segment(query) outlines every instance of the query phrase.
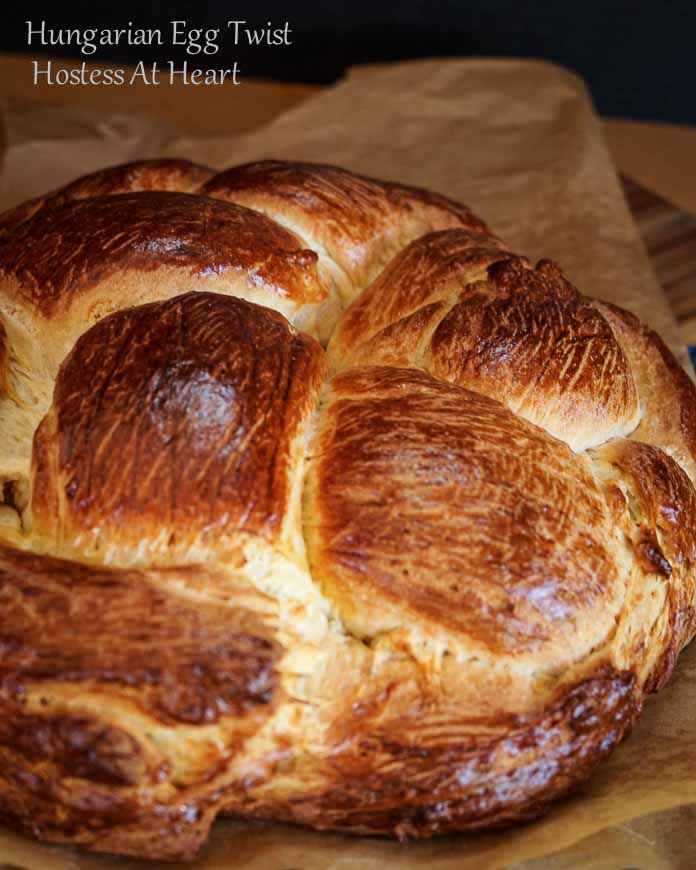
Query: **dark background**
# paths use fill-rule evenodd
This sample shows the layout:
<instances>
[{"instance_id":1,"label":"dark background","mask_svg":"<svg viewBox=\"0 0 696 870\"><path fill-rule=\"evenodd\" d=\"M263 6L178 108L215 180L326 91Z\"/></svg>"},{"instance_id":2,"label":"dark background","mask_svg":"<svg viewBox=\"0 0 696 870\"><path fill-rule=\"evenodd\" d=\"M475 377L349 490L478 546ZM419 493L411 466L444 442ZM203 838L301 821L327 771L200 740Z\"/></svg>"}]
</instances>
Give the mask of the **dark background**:
<instances>
[{"instance_id":1,"label":"dark background","mask_svg":"<svg viewBox=\"0 0 696 870\"><path fill-rule=\"evenodd\" d=\"M336 81L350 64L432 56L472 56L545 57L581 73L591 88L599 111L605 115L696 124L696 0L672 2L564 2L560 0L489 0L403 0L399 3L359 0L332 2L222 2L218 0L141 2L101 3L96 0L53 5L45 9L35 3L11 4L0 15L0 50L39 53L26 45L26 20L45 21L49 27L125 27L131 20L136 27L163 27L169 36L169 20L185 19L190 27L224 27L228 19L247 19L249 26L262 26L270 19L277 27L290 20L293 46L234 48L229 36L226 50L209 58L201 55L188 59L183 48L105 48L85 59L130 63L189 59L195 67L226 67L238 60L241 76L325 83ZM45 48L43 54L80 57L78 49Z\"/></svg>"}]
</instances>

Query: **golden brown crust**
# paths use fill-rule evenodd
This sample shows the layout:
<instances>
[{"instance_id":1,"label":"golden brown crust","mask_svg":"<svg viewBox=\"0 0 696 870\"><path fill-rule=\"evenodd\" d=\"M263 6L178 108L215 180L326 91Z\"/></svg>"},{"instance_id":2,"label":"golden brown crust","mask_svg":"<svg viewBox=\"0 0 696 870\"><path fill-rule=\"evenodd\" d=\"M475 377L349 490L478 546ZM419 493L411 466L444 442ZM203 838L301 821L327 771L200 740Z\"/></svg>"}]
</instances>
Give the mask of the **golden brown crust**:
<instances>
[{"instance_id":1,"label":"golden brown crust","mask_svg":"<svg viewBox=\"0 0 696 870\"><path fill-rule=\"evenodd\" d=\"M652 533L653 543L645 548L645 554L652 569L668 577L672 570L684 570L696 557L696 493L693 485L684 470L660 448L635 441L617 439L596 450L595 454L619 468L630 481L630 492L636 503L634 510L641 524Z\"/></svg>"},{"instance_id":2,"label":"golden brown crust","mask_svg":"<svg viewBox=\"0 0 696 870\"><path fill-rule=\"evenodd\" d=\"M570 444L573 449L580 450L633 430L638 422L639 406L631 369L606 320L568 283L558 267L544 260L533 270L514 258L489 266L486 285L471 288L442 320L433 335L423 363L434 376L475 389L499 399L517 413Z\"/></svg>"},{"instance_id":3,"label":"golden brown crust","mask_svg":"<svg viewBox=\"0 0 696 870\"><path fill-rule=\"evenodd\" d=\"M0 280L11 281L10 296L48 318L69 305L74 298L118 271L129 270L148 272L169 266L184 270L192 281L204 275L245 274L251 288L260 284L268 291L293 300L316 303L327 296L316 272L317 254L301 247L295 236L257 212L237 206L187 194L154 191L75 200L40 212L0 239ZM132 303L126 295L118 307Z\"/></svg>"},{"instance_id":4,"label":"golden brown crust","mask_svg":"<svg viewBox=\"0 0 696 870\"><path fill-rule=\"evenodd\" d=\"M9 344L6 330L0 317L0 398L9 392Z\"/></svg>"},{"instance_id":5,"label":"golden brown crust","mask_svg":"<svg viewBox=\"0 0 696 870\"><path fill-rule=\"evenodd\" d=\"M174 158L162 158L137 161L106 168L77 179L60 190L59 195L62 200L76 199L115 194L148 191L169 191L193 193L214 174L213 170L209 167L186 160Z\"/></svg>"},{"instance_id":6,"label":"golden brown crust","mask_svg":"<svg viewBox=\"0 0 696 870\"><path fill-rule=\"evenodd\" d=\"M500 826L533 817L581 782L630 729L646 694L663 685L696 628L696 390L657 336L624 311L582 297L550 262L533 265L508 251L469 210L440 196L320 165L261 160L219 174L183 161L145 161L103 170L0 217L0 818L46 840L159 859L190 857L204 843L216 814L278 819L352 832L408 837ZM337 374L328 382L325 354L310 335L328 340L341 310L369 283L344 314L328 348Z\"/></svg>"},{"instance_id":7,"label":"golden brown crust","mask_svg":"<svg viewBox=\"0 0 696 870\"><path fill-rule=\"evenodd\" d=\"M254 612L216 602L191 601L169 591L175 575L130 572L86 566L0 547L0 606L3 617L0 644L0 816L50 840L80 842L104 836L106 848L154 855L179 855L193 852L207 833L204 808L223 779L230 759L272 714L278 701L277 663L281 652L271 633ZM177 755L169 746L172 739L188 746L187 765L195 775L178 770ZM226 752L213 751L205 729L216 726ZM167 836L167 828L183 806L188 814ZM149 829L158 836L150 842Z\"/></svg>"},{"instance_id":8,"label":"golden brown crust","mask_svg":"<svg viewBox=\"0 0 696 870\"><path fill-rule=\"evenodd\" d=\"M552 669L567 663L568 650L575 657L599 644L611 629L622 590L609 550L611 531L603 500L585 463L560 442L520 419L494 400L445 383L415 369L351 368L335 377L322 417L308 478L307 520L308 552L314 576L351 630L368 639L387 632L407 632L439 641L453 652L480 655L527 657Z\"/></svg>"},{"instance_id":9,"label":"golden brown crust","mask_svg":"<svg viewBox=\"0 0 696 870\"><path fill-rule=\"evenodd\" d=\"M396 255L378 277L346 310L342 316L332 337L329 352L336 367L359 362L369 363L368 354L359 352L361 347L379 345L389 348L393 346L411 348L413 344L397 339L379 341L379 333L408 318L422 307L454 297L468 284L485 275L486 267L497 260L507 257L509 253L499 241L480 229L456 228L427 234L413 241ZM374 359L375 364L383 361Z\"/></svg>"},{"instance_id":10,"label":"golden brown crust","mask_svg":"<svg viewBox=\"0 0 696 870\"><path fill-rule=\"evenodd\" d=\"M648 634L644 641L651 652L651 665L645 676L645 692L656 691L666 683L672 674L679 653L696 631L696 593L693 567L696 563L696 492L686 472L660 448L630 440L618 439L594 450L595 460L609 464L625 490L631 522L627 524L635 552L637 569L642 575L654 577L663 589L662 611L652 625L646 624Z\"/></svg>"},{"instance_id":11,"label":"golden brown crust","mask_svg":"<svg viewBox=\"0 0 696 870\"><path fill-rule=\"evenodd\" d=\"M540 426L578 451L634 430L639 418L639 404L632 372L624 352L604 316L569 283L555 264L543 260L533 269L524 258L512 257L500 246L491 242L486 246L480 236L459 230L431 234L409 245L342 316L328 350L335 368L359 364L418 365L441 379L467 387L504 402L511 410Z\"/></svg>"},{"instance_id":12,"label":"golden brown crust","mask_svg":"<svg viewBox=\"0 0 696 870\"><path fill-rule=\"evenodd\" d=\"M425 705L413 707L392 721L381 713L381 705L347 708L338 720L333 742L338 749L327 761L326 786L321 792L305 791L297 804L279 802L249 815L256 817L297 821L317 827L371 835L388 834L404 839L506 826L542 815L554 801L576 788L630 731L641 707L633 673L601 667L592 677L559 689L540 714L502 718L493 723L440 715L432 724L428 719L430 712Z\"/></svg>"},{"instance_id":13,"label":"golden brown crust","mask_svg":"<svg viewBox=\"0 0 696 870\"><path fill-rule=\"evenodd\" d=\"M30 201L0 215L0 235L14 228L43 208L52 208L73 200L108 195L146 191L164 191L193 192L213 174L213 170L186 160L167 158L138 161L107 168L81 177L53 193Z\"/></svg>"},{"instance_id":14,"label":"golden brown crust","mask_svg":"<svg viewBox=\"0 0 696 870\"><path fill-rule=\"evenodd\" d=\"M213 177L201 188L204 194L257 209L294 229L314 248L325 251L343 275L341 291L344 299L351 300L403 245L428 231L460 226L486 233L486 225L467 208L445 197L425 190L367 178L330 165L271 160L265 160L234 167Z\"/></svg>"},{"instance_id":15,"label":"golden brown crust","mask_svg":"<svg viewBox=\"0 0 696 870\"><path fill-rule=\"evenodd\" d=\"M137 573L95 568L0 547L0 589L3 617L1 686L4 701L21 709L26 692L59 683L109 686L114 696L123 696L150 716L164 723L204 724L217 721L221 715L231 714L240 717L259 704L267 705L274 694L275 681L273 664L279 653L269 633L254 614L205 603L177 599L148 583L148 578ZM27 734L24 741L28 745L34 738Z\"/></svg>"},{"instance_id":16,"label":"golden brown crust","mask_svg":"<svg viewBox=\"0 0 696 870\"><path fill-rule=\"evenodd\" d=\"M679 462L696 486L696 386L676 361L663 341L655 332L640 322L635 315L607 303L594 301L594 304L609 322L629 362L637 389L642 412L640 423L631 436L663 448Z\"/></svg>"},{"instance_id":17,"label":"golden brown crust","mask_svg":"<svg viewBox=\"0 0 696 870\"><path fill-rule=\"evenodd\" d=\"M52 408L34 437L33 513L34 531L59 551L72 546L83 552L140 551L140 559L187 558L188 550L215 547L220 556L241 536L258 536L279 545L289 508L294 448L313 409L324 372L324 353L313 339L293 333L280 314L242 300L209 293L194 293L120 312L102 320L81 337L57 377Z\"/></svg>"}]
</instances>

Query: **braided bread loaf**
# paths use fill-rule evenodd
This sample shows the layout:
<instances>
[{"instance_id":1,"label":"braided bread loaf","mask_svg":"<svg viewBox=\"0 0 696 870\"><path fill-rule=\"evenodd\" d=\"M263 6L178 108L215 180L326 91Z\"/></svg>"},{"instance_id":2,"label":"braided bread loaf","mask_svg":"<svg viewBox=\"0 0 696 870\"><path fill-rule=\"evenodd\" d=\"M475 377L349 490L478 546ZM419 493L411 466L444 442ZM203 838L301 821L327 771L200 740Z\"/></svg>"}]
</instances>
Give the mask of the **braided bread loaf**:
<instances>
[{"instance_id":1,"label":"braided bread loaf","mask_svg":"<svg viewBox=\"0 0 696 870\"><path fill-rule=\"evenodd\" d=\"M627 312L580 295L550 261L534 265L512 253L467 209L439 195L360 177L330 166L263 161L215 174L182 160L141 162L100 172L0 216L0 818L49 841L159 858L189 857L204 843L216 815L283 820L351 832L413 837L503 825L536 816L584 779L630 730L645 697L667 681L679 651L696 631L694 568L696 553L696 397L694 387L658 337Z\"/></svg>"}]
</instances>

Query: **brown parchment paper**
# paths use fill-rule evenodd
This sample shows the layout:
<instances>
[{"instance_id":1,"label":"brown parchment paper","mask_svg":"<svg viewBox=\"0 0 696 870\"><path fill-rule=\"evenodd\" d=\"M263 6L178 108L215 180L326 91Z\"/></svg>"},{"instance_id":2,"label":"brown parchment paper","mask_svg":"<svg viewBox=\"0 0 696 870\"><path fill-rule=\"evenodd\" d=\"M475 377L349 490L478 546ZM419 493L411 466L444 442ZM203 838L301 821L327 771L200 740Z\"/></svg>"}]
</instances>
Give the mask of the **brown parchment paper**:
<instances>
[{"instance_id":1,"label":"brown parchment paper","mask_svg":"<svg viewBox=\"0 0 696 870\"><path fill-rule=\"evenodd\" d=\"M556 258L583 292L626 306L659 331L683 359L676 324L660 290L621 193L597 119L581 81L563 70L541 62L477 60L473 61L427 61L355 70L346 80L251 134L233 139L178 137L170 127L125 115L99 118L98 113L21 105L5 105L8 147L0 184L0 208L63 182L69 177L118 160L161 154L186 156L219 166L270 156L334 162L362 172L426 186L463 200L484 216L499 235L532 258ZM297 828L223 821L215 825L211 845L190 867L209 870L371 870L382 867L437 870L576 868L671 868L696 866L696 716L690 711L696 696L696 645L684 653L669 687L649 702L634 732L576 795L556 806L545 819L502 833L444 838L409 844L317 833ZM152 867L152 863L83 854L75 850L44 846L0 828L0 866L53 870Z\"/></svg>"},{"instance_id":2,"label":"brown parchment paper","mask_svg":"<svg viewBox=\"0 0 696 870\"><path fill-rule=\"evenodd\" d=\"M85 107L68 107L50 104L35 104L5 99L0 102L6 145L0 178L0 211L66 183L78 176L118 162L156 156L175 134L174 129L163 122L129 113L104 114Z\"/></svg>"}]
</instances>

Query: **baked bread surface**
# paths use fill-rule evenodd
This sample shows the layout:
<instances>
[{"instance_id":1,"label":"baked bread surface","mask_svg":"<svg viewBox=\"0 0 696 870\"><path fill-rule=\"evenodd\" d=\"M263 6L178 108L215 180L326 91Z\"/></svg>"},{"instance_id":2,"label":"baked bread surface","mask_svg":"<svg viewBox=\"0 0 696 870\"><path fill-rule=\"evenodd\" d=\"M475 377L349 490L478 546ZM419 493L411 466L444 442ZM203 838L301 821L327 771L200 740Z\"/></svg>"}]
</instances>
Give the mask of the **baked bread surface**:
<instances>
[{"instance_id":1,"label":"baked bread surface","mask_svg":"<svg viewBox=\"0 0 696 870\"><path fill-rule=\"evenodd\" d=\"M502 826L535 817L579 784L630 731L647 694L663 686L696 629L696 392L660 338L629 313L581 294L555 264L514 255L471 211L445 197L319 165L265 160L219 172L176 159L109 168L0 215L0 819L47 841L158 859L191 857L202 846L217 815L288 821L345 832L413 837Z\"/></svg>"}]
</instances>

